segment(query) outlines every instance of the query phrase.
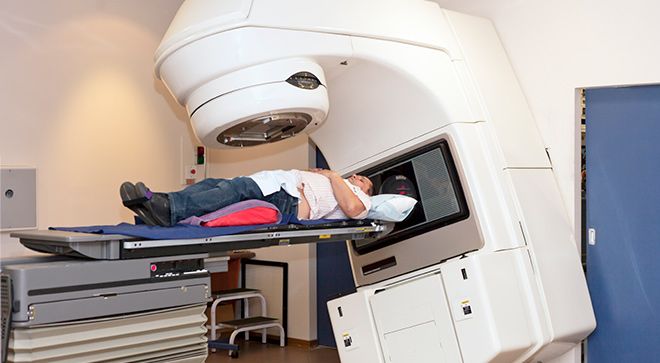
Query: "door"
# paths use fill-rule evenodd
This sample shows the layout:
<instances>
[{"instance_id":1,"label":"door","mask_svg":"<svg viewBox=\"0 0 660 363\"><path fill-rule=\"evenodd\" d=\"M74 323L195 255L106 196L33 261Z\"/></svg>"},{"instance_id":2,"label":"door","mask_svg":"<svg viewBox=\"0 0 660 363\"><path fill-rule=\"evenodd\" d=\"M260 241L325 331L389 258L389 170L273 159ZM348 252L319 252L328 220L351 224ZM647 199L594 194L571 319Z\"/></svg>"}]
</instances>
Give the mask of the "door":
<instances>
[{"instance_id":1,"label":"door","mask_svg":"<svg viewBox=\"0 0 660 363\"><path fill-rule=\"evenodd\" d=\"M657 362L660 358L660 86L644 86L587 90L586 101L587 228L589 229L587 251L587 277L598 325L594 333L589 337L587 350L590 363L624 362Z\"/></svg>"}]
</instances>

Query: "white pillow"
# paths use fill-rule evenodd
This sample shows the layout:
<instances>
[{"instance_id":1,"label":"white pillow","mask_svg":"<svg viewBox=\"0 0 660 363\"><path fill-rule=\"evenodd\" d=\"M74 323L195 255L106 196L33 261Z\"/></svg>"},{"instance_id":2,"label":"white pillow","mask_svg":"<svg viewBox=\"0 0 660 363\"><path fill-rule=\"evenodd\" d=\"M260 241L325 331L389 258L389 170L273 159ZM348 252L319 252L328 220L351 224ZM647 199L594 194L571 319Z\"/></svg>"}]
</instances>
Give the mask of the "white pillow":
<instances>
[{"instance_id":1,"label":"white pillow","mask_svg":"<svg viewBox=\"0 0 660 363\"><path fill-rule=\"evenodd\" d=\"M374 219L386 221L397 222L403 221L410 213L413 209L418 200L404 195L392 194L380 194L371 197L372 205L367 216L368 219Z\"/></svg>"}]
</instances>

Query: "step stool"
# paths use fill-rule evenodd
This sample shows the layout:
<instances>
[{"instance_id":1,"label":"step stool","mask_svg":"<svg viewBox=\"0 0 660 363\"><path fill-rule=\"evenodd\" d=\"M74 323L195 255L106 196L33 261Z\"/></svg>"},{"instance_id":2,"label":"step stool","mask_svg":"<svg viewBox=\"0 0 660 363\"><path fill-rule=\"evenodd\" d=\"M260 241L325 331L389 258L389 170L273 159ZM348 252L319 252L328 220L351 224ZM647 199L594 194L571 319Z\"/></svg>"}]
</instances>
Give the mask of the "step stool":
<instances>
[{"instance_id":1,"label":"step stool","mask_svg":"<svg viewBox=\"0 0 660 363\"><path fill-rule=\"evenodd\" d=\"M285 347L285 333L282 325L278 319L262 316L258 316L250 317L249 310L249 299L256 298L260 300L261 304L261 315L267 315L267 306L265 298L259 290L255 289L240 288L238 289L226 290L214 295L214 300L211 307L211 322L210 326L211 332L211 340L208 344L212 351L215 351L215 347L229 349L229 356L233 358L238 357L238 347L234 343L236 336L242 332L245 332L245 339L249 341L249 332L255 330L262 330L262 343L267 343L267 328L275 327L280 330L280 346ZM217 306L221 303L236 300L244 300L244 304L245 318L219 322L216 322L216 314ZM216 330L219 328L229 328L233 330L230 336L228 345L224 343L218 343Z\"/></svg>"}]
</instances>

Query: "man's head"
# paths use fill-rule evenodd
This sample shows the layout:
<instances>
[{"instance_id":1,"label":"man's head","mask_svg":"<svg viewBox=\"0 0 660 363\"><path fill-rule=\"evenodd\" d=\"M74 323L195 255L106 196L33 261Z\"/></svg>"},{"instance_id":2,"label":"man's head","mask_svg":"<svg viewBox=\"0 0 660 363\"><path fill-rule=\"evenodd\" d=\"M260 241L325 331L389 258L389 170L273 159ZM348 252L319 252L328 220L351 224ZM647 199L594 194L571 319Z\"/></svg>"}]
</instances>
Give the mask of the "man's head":
<instances>
[{"instance_id":1,"label":"man's head","mask_svg":"<svg viewBox=\"0 0 660 363\"><path fill-rule=\"evenodd\" d=\"M373 195L373 183L368 177L360 175L354 174L348 178L349 182L354 185L358 187L369 196Z\"/></svg>"}]
</instances>

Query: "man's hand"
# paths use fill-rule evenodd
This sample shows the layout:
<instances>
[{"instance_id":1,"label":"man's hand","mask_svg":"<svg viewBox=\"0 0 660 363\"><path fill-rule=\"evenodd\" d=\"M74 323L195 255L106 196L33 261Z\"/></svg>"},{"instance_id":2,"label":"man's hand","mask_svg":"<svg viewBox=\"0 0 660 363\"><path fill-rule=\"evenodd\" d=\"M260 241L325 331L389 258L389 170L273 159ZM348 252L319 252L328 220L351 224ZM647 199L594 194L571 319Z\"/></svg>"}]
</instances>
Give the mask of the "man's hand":
<instances>
[{"instance_id":1,"label":"man's hand","mask_svg":"<svg viewBox=\"0 0 660 363\"><path fill-rule=\"evenodd\" d=\"M340 175L336 172L331 170L318 168L313 168L308 171L316 173L326 176L330 179L333 177L340 177Z\"/></svg>"}]
</instances>

